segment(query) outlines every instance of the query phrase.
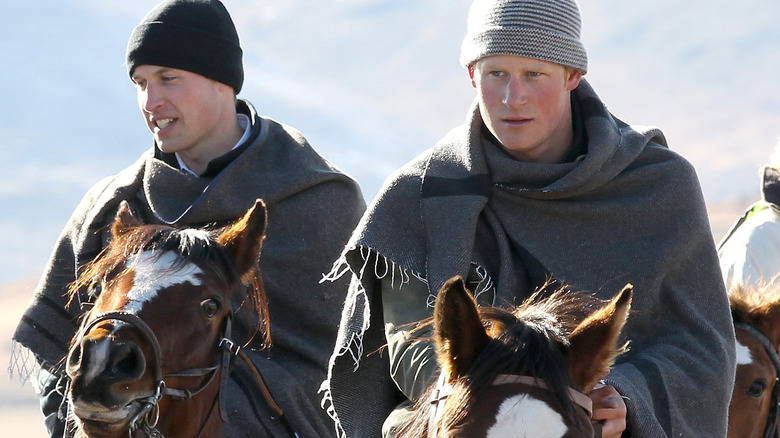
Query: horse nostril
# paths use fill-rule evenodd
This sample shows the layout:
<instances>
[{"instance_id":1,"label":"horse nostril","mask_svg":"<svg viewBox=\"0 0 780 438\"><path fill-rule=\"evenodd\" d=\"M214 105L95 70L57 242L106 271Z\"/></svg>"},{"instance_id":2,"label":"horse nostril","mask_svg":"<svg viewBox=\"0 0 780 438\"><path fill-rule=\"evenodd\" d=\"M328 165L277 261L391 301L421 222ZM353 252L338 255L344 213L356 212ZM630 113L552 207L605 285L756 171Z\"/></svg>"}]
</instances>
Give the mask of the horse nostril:
<instances>
[{"instance_id":1,"label":"horse nostril","mask_svg":"<svg viewBox=\"0 0 780 438\"><path fill-rule=\"evenodd\" d=\"M141 378L145 370L145 362L143 353L139 347L134 343L122 343L113 348L111 353L109 366L107 368L113 377L119 380L136 380Z\"/></svg>"},{"instance_id":2,"label":"horse nostril","mask_svg":"<svg viewBox=\"0 0 780 438\"><path fill-rule=\"evenodd\" d=\"M81 343L73 347L69 353L66 365L66 372L69 376L73 377L78 369L79 369L81 364L82 348Z\"/></svg>"}]
</instances>

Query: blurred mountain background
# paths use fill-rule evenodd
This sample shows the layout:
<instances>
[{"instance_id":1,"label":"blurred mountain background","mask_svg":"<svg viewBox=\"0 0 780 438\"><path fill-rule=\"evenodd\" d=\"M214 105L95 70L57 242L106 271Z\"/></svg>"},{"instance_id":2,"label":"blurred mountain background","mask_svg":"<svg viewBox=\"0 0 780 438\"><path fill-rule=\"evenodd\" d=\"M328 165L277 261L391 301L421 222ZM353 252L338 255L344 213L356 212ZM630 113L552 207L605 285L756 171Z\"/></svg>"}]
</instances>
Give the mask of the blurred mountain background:
<instances>
[{"instance_id":1,"label":"blurred mountain background","mask_svg":"<svg viewBox=\"0 0 780 438\"><path fill-rule=\"evenodd\" d=\"M367 200L372 199L385 177L463 121L475 93L457 60L470 0L225 0L238 29L244 51L246 81L240 96L251 100L261 113L300 129L319 152L360 181ZM11 332L41 272L55 240L81 196L94 182L127 166L152 144L140 114L124 63L125 45L132 28L158 0L38 0L34 3L0 0L0 51L4 66L0 75L0 159L7 175L0 185L0 300L3 304L0 361L6 359ZM716 241L759 193L758 169L767 159L780 137L780 94L775 77L780 65L780 1L744 0L738 4L717 0L630 2L618 0L582 0L583 40L589 52L589 72L586 77L614 113L626 122L662 127L671 148L690 160L699 173ZM44 436L31 390L0 378L0 421L28 437Z\"/></svg>"}]
</instances>

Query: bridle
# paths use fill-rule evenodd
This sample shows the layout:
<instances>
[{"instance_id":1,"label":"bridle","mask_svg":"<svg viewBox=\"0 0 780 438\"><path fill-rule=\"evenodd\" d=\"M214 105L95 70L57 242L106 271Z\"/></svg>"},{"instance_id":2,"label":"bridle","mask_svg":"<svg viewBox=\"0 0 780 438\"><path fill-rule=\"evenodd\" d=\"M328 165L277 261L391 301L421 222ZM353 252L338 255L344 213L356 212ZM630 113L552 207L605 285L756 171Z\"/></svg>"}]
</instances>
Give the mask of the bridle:
<instances>
[{"instance_id":1,"label":"bridle","mask_svg":"<svg viewBox=\"0 0 780 438\"><path fill-rule=\"evenodd\" d=\"M440 422L439 420L443 412L445 402L448 397L454 393L454 386L445 382L443 373L439 378L436 385L429 399L430 404L433 405L429 419L429 437L436 437L439 432ZM550 389L543 379L529 376L506 374L499 374L490 385L495 386L510 384L519 384L532 386L548 390ZM590 419L592 419L592 400L582 392L570 387L567 387L569 399L576 405L582 408Z\"/></svg>"},{"instance_id":2,"label":"bridle","mask_svg":"<svg viewBox=\"0 0 780 438\"><path fill-rule=\"evenodd\" d=\"M156 428L159 417L159 401L166 396L174 400L181 401L189 399L205 390L214 381L218 370L222 369L219 384L218 396L220 417L223 422L227 422L228 418L225 398L227 393L226 389L231 365L236 357L240 357L248 366L264 398L275 415L283 424L290 437L298 437L281 409L271 395L259 370L239 345L231 339L233 313L229 312L226 318L223 333L217 346L222 353L218 363L209 367L187 369L173 373L163 374L161 349L158 339L148 324L135 314L123 311L109 311L98 315L87 322L89 314L85 318L76 343L81 340L88 332L100 322L110 320L122 321L138 331L150 346L152 350L154 364L152 371L154 381L155 393L135 399L142 406L129 423L128 436L132 437L134 431L140 430L149 438L165 438ZM172 377L204 377L199 386L195 390L171 388L165 384L165 379ZM213 411L213 407L203 422L196 438L201 434Z\"/></svg>"},{"instance_id":3,"label":"bridle","mask_svg":"<svg viewBox=\"0 0 780 438\"><path fill-rule=\"evenodd\" d=\"M152 350L152 375L154 383L155 393L140 397L133 401L139 402L141 407L131 420L129 424L129 437L137 429L144 431L148 437L163 437L155 427L159 419L159 401L165 396L181 401L186 400L200 393L210 385L216 375L217 371L224 362L209 367L188 369L168 374L163 374L161 349L158 339L148 324L135 314L121 311L110 311L98 315L87 322L88 315L81 329L78 341L86 335L94 327L102 321L115 320L124 322L140 333ZM171 377L203 377L201 384L193 390L172 388L165 385L165 379ZM227 317L224 336L220 342L220 346L230 335L230 316ZM223 421L227 418L220 402L220 411ZM231 353L226 348L223 352L223 358Z\"/></svg>"},{"instance_id":4,"label":"bridle","mask_svg":"<svg viewBox=\"0 0 780 438\"><path fill-rule=\"evenodd\" d=\"M775 369L776 375L775 383L771 394L770 407L764 432L764 438L772 438L776 437L778 428L778 414L780 414L780 358L776 348L768 338L754 327L741 323L736 323L734 326L752 335L762 344L770 359Z\"/></svg>"}]
</instances>

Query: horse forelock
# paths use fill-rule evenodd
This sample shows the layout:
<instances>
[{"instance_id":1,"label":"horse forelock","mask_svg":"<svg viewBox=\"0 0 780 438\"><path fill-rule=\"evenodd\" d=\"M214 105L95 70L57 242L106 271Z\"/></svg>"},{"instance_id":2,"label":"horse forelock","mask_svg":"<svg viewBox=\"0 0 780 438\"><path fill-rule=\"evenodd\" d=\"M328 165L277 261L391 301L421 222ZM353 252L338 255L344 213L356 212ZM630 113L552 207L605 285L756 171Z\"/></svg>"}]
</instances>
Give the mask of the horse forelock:
<instances>
[{"instance_id":1,"label":"horse forelock","mask_svg":"<svg viewBox=\"0 0 780 438\"><path fill-rule=\"evenodd\" d=\"M81 268L77 280L71 284L69 290L72 302L79 290L85 290L89 292L91 298L95 298L95 291L99 291L102 283L122 275L133 266L128 266L128 261L142 253L152 253L159 257L169 251L173 251L177 256L175 261L169 267L174 270L179 269L189 263L200 263L209 256L210 241L203 235L199 238L193 238L197 234L179 231L172 227L163 225L144 225L135 228L121 235L114 236L110 243L96 257Z\"/></svg>"},{"instance_id":2,"label":"horse forelock","mask_svg":"<svg viewBox=\"0 0 780 438\"><path fill-rule=\"evenodd\" d=\"M93 300L99 292L103 283L121 278L133 269L133 264L141 260L150 263L157 263L161 257L167 257L166 263L158 263L170 272L177 272L189 265L196 265L216 274L227 288L242 287L255 311L260 311L264 305L260 275L258 266L246 276L249 288L244 286L227 251L217 243L215 234L206 230L194 229L179 229L165 225L143 225L134 228L121 235L115 236L109 244L100 254L81 269L78 278L69 288L71 303L80 290L87 291ZM267 319L265 315L260 315L260 319Z\"/></svg>"},{"instance_id":3,"label":"horse forelock","mask_svg":"<svg viewBox=\"0 0 780 438\"><path fill-rule=\"evenodd\" d=\"M530 323L540 324L540 328L559 331L562 337L567 337L579 323L604 303L589 295L572 291L564 286L550 292L543 287L515 307L509 307L517 319Z\"/></svg>"},{"instance_id":4,"label":"horse forelock","mask_svg":"<svg viewBox=\"0 0 780 438\"><path fill-rule=\"evenodd\" d=\"M780 287L769 284L760 287L738 284L729 288L728 292L728 296L733 320L735 324L740 323L750 325L760 329L772 310L780 307Z\"/></svg>"},{"instance_id":5,"label":"horse forelock","mask_svg":"<svg viewBox=\"0 0 780 438\"><path fill-rule=\"evenodd\" d=\"M487 324L496 324L502 326L501 332L492 334L493 338L474 362L469 372L472 381L470 385L477 390L471 395L475 397L486 390L499 374L525 375L543 380L548 386L558 402L565 408L564 414L574 420L576 409L568 395L568 387L572 386L568 365L563 352L568 348L568 334L574 329L565 313L560 313L574 302L562 301L552 306L547 303L536 305L524 305L510 311L494 308L486 308L482 315Z\"/></svg>"},{"instance_id":6,"label":"horse forelock","mask_svg":"<svg viewBox=\"0 0 780 438\"><path fill-rule=\"evenodd\" d=\"M563 353L569 346L568 338L579 323L596 308L600 302L589 296L568 291L564 289L559 289L547 296L536 293L517 306L507 308L495 307L480 307L480 316L495 342L483 352L481 360L475 362L475 366L487 372L488 366L482 365L485 361L493 361L489 357L498 357L491 366L494 374L521 374L554 380L556 376L568 376L568 371L560 368L566 365Z\"/></svg>"}]
</instances>

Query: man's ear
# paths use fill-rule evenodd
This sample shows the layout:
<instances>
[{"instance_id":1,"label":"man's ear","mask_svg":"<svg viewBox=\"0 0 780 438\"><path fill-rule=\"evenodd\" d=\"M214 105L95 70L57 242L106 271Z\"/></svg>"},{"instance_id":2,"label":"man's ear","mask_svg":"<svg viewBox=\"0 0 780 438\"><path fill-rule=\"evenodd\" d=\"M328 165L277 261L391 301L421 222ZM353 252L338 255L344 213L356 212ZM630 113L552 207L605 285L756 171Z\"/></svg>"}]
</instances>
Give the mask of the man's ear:
<instances>
[{"instance_id":1,"label":"man's ear","mask_svg":"<svg viewBox=\"0 0 780 438\"><path fill-rule=\"evenodd\" d=\"M471 83L474 88L476 88L476 83L474 77L474 63L472 63L472 64L468 66L469 78L470 76Z\"/></svg>"},{"instance_id":2,"label":"man's ear","mask_svg":"<svg viewBox=\"0 0 780 438\"><path fill-rule=\"evenodd\" d=\"M572 91L578 87L580 83L583 76L582 72L576 69L570 68L566 68L567 77L566 84L566 90Z\"/></svg>"}]
</instances>

